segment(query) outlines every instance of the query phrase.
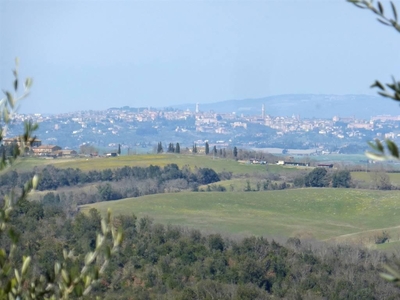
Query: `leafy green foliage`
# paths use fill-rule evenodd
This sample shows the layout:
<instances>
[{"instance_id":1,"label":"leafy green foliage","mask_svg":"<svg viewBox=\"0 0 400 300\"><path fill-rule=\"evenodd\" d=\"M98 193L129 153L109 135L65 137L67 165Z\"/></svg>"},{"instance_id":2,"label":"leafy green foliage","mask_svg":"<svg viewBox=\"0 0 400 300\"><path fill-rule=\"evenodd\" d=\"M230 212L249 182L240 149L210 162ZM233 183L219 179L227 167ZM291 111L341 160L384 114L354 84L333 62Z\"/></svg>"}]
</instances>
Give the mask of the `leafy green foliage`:
<instances>
[{"instance_id":1,"label":"leafy green foliage","mask_svg":"<svg viewBox=\"0 0 400 300\"><path fill-rule=\"evenodd\" d=\"M374 255L379 255L379 260L388 258L382 254L373 254L364 250L343 246L313 246L294 238L286 246L260 237L248 237L238 240L230 240L218 234L203 235L199 231L155 224L148 218L137 220L136 233L123 243L117 264L110 265L108 271L110 275L104 283L107 288L102 296L112 299L123 299L133 295L149 299L269 299L273 298L298 299L302 298L319 299L342 299L345 292L347 299L358 299L379 298L381 292L388 298L395 293L395 289L387 286L383 280L378 280L373 276L378 268L372 259Z\"/></svg>"},{"instance_id":2,"label":"leafy green foliage","mask_svg":"<svg viewBox=\"0 0 400 300\"><path fill-rule=\"evenodd\" d=\"M367 152L366 155L370 158L374 160L381 161L390 158L400 159L398 147L394 142L388 139L387 139L382 143L380 140L376 139L375 142L369 142L370 147L375 151L373 152Z\"/></svg>"},{"instance_id":3,"label":"leafy green foliage","mask_svg":"<svg viewBox=\"0 0 400 300\"><path fill-rule=\"evenodd\" d=\"M308 175L306 175L304 179L305 185L307 187L322 187L327 186L327 179L326 181L327 170L324 168L315 168L315 169L311 171Z\"/></svg>"},{"instance_id":4,"label":"leafy green foliage","mask_svg":"<svg viewBox=\"0 0 400 300\"><path fill-rule=\"evenodd\" d=\"M349 188L351 185L351 176L350 171L346 170L342 170L335 172L332 177L332 187L337 188L343 187L344 188Z\"/></svg>"},{"instance_id":5,"label":"leafy green foliage","mask_svg":"<svg viewBox=\"0 0 400 300\"><path fill-rule=\"evenodd\" d=\"M218 175L213 169L207 168L200 168L198 171L198 176L197 174L198 180L198 182L201 184L208 184L220 181L220 179Z\"/></svg>"},{"instance_id":6,"label":"leafy green foliage","mask_svg":"<svg viewBox=\"0 0 400 300\"><path fill-rule=\"evenodd\" d=\"M326 168L319 167L314 169L306 175L299 175L294 178L293 183L294 187L304 187L302 186L311 187L322 187L345 188L350 188L351 186L352 180L350 171L346 170L337 170L333 172L332 171L328 172Z\"/></svg>"},{"instance_id":7,"label":"leafy green foliage","mask_svg":"<svg viewBox=\"0 0 400 300\"><path fill-rule=\"evenodd\" d=\"M111 185L108 183L104 185L101 185L97 187L99 195L100 195L101 199L106 201L113 200L121 199L122 197L121 193L112 189Z\"/></svg>"},{"instance_id":8,"label":"leafy green foliage","mask_svg":"<svg viewBox=\"0 0 400 300\"><path fill-rule=\"evenodd\" d=\"M346 0L352 3L358 7L364 9L368 9L378 16L377 20L384 25L392 27L398 32L400 32L400 25L398 22L397 8L392 1L390 2L392 13L392 17L389 17L385 14L383 5L379 0L375 7L372 0ZM386 145L386 149L380 140L376 139L374 143L368 143L375 152L366 152L367 156L376 160L384 160L391 156L396 159L400 159L398 147L395 143L390 140L385 140ZM388 83L384 85L379 81L377 79L371 87L375 87L379 89L378 94L396 101L400 101L400 82L393 77L392 78L392 83ZM393 270L392 268L388 267L389 274L382 274L382 277L394 282L400 282L400 274ZM386 155L388 151L389 155Z\"/></svg>"},{"instance_id":9,"label":"leafy green foliage","mask_svg":"<svg viewBox=\"0 0 400 300\"><path fill-rule=\"evenodd\" d=\"M67 299L71 296L81 297L89 294L104 273L112 254L115 254L122 242L122 233L115 230L110 213L101 222L101 233L97 235L94 250L87 252L83 263L72 268L74 257L73 252L64 250L64 259L54 263L52 273L47 276L29 271L33 256L20 254L23 245L20 232L25 232L36 229L36 223L41 221L44 217L44 211L42 205L38 203L31 204L27 199L28 195L32 190L37 188L39 180L37 174L27 180L23 186L19 195L13 189L1 199L2 205L0 212L0 299ZM6 97L0 100L0 141L2 141L12 120L20 100L28 95L32 81L29 77L25 81L23 93L19 97L17 94L19 86L18 71L18 61L16 61L16 68L13 72L15 78L13 84L14 92L4 91ZM24 131L13 148L12 155L8 156L3 148L0 164L0 171L12 166L18 158L35 139L33 133L39 127L28 120L24 125ZM57 199L53 194L43 200L50 204L57 204ZM51 257L55 252L44 252L38 251L38 257L47 258ZM28 248L34 249L38 247L32 239L28 244ZM15 222L18 216L23 216L22 221ZM46 265L49 270L49 262L42 261ZM30 219L29 223L24 219Z\"/></svg>"},{"instance_id":10,"label":"leafy green foliage","mask_svg":"<svg viewBox=\"0 0 400 300\"><path fill-rule=\"evenodd\" d=\"M398 17L396 7L393 2L390 2L392 13L392 17L389 17L385 14L384 7L379 0L374 6L373 0L346 0L351 3L352 3L358 7L364 9L368 9L378 16L377 19L380 23L394 28L398 32L400 32L400 25L398 22ZM384 160L391 156L392 158L400 159L399 152L397 145L390 140L386 140L382 143L380 140L376 139L375 142L368 143L375 152L366 152L367 156L375 160ZM392 78L392 82L384 84L377 80L370 86L374 88L378 88L378 94L396 101L400 101L400 82L393 77ZM385 143L387 147L383 147Z\"/></svg>"}]
</instances>

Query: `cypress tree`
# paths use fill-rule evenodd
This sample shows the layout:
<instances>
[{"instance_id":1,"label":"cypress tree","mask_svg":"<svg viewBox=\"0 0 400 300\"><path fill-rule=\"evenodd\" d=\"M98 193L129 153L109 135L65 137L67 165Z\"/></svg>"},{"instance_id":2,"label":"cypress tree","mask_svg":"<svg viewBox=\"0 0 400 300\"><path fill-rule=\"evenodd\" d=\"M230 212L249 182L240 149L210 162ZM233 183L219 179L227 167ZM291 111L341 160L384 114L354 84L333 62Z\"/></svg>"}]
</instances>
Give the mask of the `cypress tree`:
<instances>
[{"instance_id":1,"label":"cypress tree","mask_svg":"<svg viewBox=\"0 0 400 300\"><path fill-rule=\"evenodd\" d=\"M233 155L236 159L238 152L237 147L235 146L233 150Z\"/></svg>"},{"instance_id":2,"label":"cypress tree","mask_svg":"<svg viewBox=\"0 0 400 300\"><path fill-rule=\"evenodd\" d=\"M159 141L157 148L157 153L162 153L163 151L162 143L160 142Z\"/></svg>"}]
</instances>

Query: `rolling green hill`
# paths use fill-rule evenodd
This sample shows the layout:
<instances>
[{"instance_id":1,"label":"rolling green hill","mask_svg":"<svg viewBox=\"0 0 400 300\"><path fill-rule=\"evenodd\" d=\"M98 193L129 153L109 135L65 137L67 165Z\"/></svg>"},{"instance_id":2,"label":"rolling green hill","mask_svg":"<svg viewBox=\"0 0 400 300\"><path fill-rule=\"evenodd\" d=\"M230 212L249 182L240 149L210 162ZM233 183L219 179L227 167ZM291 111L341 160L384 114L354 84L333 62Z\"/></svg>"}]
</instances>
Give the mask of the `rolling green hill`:
<instances>
[{"instance_id":1,"label":"rolling green hill","mask_svg":"<svg viewBox=\"0 0 400 300\"><path fill-rule=\"evenodd\" d=\"M153 154L151 155L136 155L111 158L41 159L35 158L25 158L18 163L15 168L22 171L31 169L35 166L53 165L59 168L79 168L84 171L110 169L126 166L148 166L152 164L162 166L173 163L179 166L202 167L212 168L218 172L226 171L243 176L216 183L225 187L227 192L161 194L110 202L104 202L82 207L83 211L93 207L103 211L110 206L116 214L129 214L134 213L139 216L148 215L161 222L199 228L205 230L239 234L251 234L281 237L297 236L298 237L351 242L373 245L376 237L384 230L389 233L393 242L400 241L400 221L398 217L400 210L397 206L399 192L395 191L384 192L380 191L345 189L301 189L261 192L243 192L248 179L253 189L261 179L256 174L276 173L285 174L298 171L297 169L273 165L253 165L241 163L228 159L216 159L200 155ZM352 172L353 179L363 181L367 187L371 179L371 173ZM400 181L400 174L390 172L389 176L392 184L398 185ZM37 193L32 197L37 200L46 193ZM95 187L89 186L87 188L95 189ZM206 185L200 188L206 189Z\"/></svg>"},{"instance_id":2,"label":"rolling green hill","mask_svg":"<svg viewBox=\"0 0 400 300\"><path fill-rule=\"evenodd\" d=\"M115 214L135 214L139 216L147 215L159 222L194 227L205 230L239 234L250 234L281 237L297 236L302 237L313 237L321 240L338 238L343 235L358 234L367 231L376 230L377 235L382 232L381 228L391 228L400 225L400 218L399 191L387 191L389 192L349 189L295 189L278 191L258 192L219 192L161 194L109 202L104 202L88 205L81 208L84 212L94 207L104 213L110 207Z\"/></svg>"}]
</instances>

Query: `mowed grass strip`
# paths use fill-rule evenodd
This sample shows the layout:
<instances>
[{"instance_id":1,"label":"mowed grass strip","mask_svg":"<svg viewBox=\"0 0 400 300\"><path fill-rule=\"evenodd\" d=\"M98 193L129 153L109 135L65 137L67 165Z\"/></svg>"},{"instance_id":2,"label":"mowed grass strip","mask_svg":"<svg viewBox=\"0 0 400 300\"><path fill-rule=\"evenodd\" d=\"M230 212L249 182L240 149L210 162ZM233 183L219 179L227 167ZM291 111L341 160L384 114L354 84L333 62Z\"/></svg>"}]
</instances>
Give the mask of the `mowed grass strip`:
<instances>
[{"instance_id":1,"label":"mowed grass strip","mask_svg":"<svg viewBox=\"0 0 400 300\"><path fill-rule=\"evenodd\" d=\"M379 191L344 189L300 189L260 192L216 192L161 194L109 202L104 202L82 206L83 212L95 207L104 214L110 207L115 215L124 214L134 214L140 217L147 215L162 223L180 225L206 230L228 233L250 234L281 237L300 236L314 237L320 240L363 231L400 225L400 206L398 202L400 193L396 191L383 192Z\"/></svg>"},{"instance_id":2,"label":"mowed grass strip","mask_svg":"<svg viewBox=\"0 0 400 300\"><path fill-rule=\"evenodd\" d=\"M80 158L60 158L54 159L32 158L23 158L15 165L15 169L23 171L32 170L35 166L42 167L46 165L53 165L58 168L78 168L84 171L111 169L121 168L125 166L133 166L146 167L152 165L156 165L162 167L168 164L177 164L180 168L184 166L203 168L211 168L218 172L225 171L242 174L258 172L267 172L277 173L286 170L282 166L272 165L255 165L238 162L232 159L214 158L212 156L179 154L146 154L142 155L135 155L114 157Z\"/></svg>"},{"instance_id":3,"label":"mowed grass strip","mask_svg":"<svg viewBox=\"0 0 400 300\"><path fill-rule=\"evenodd\" d=\"M210 186L210 187L214 185L219 186L226 188L226 191L234 192L241 192L245 191L248 186L247 181L249 182L251 191L257 191L257 184L260 184L260 190L263 191L263 184L268 180L266 179L260 178L256 176L255 177L251 177L251 175L246 178L234 178L229 180L225 180L206 185L201 185L199 186L199 190L207 191L207 187ZM284 181L272 181L272 183L276 183L279 184L283 182Z\"/></svg>"}]
</instances>

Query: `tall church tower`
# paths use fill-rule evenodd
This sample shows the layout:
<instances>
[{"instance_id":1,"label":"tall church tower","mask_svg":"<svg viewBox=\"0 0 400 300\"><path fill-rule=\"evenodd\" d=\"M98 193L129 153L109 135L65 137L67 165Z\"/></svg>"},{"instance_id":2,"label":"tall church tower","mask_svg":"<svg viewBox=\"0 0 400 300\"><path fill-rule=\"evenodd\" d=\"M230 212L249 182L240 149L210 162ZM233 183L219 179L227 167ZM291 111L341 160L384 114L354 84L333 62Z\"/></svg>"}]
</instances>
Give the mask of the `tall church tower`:
<instances>
[{"instance_id":1,"label":"tall church tower","mask_svg":"<svg viewBox=\"0 0 400 300\"><path fill-rule=\"evenodd\" d=\"M262 104L262 119L265 119L265 106L266 105Z\"/></svg>"},{"instance_id":2,"label":"tall church tower","mask_svg":"<svg viewBox=\"0 0 400 300\"><path fill-rule=\"evenodd\" d=\"M198 113L199 113L199 103L196 103L196 105L195 112Z\"/></svg>"}]
</instances>

